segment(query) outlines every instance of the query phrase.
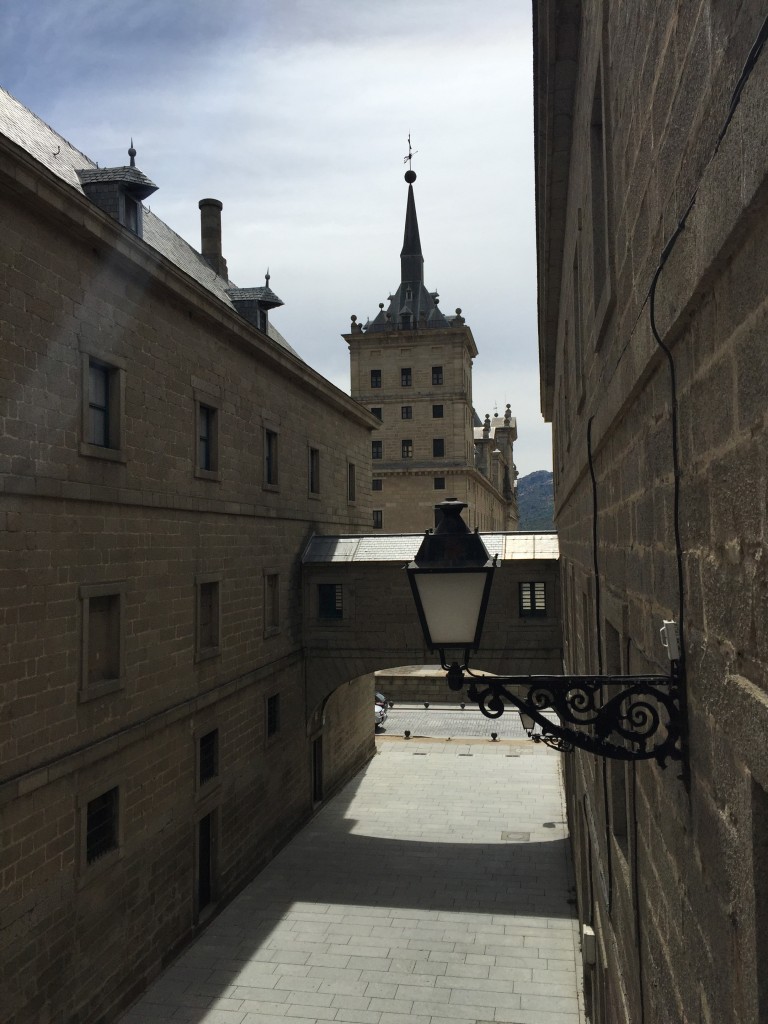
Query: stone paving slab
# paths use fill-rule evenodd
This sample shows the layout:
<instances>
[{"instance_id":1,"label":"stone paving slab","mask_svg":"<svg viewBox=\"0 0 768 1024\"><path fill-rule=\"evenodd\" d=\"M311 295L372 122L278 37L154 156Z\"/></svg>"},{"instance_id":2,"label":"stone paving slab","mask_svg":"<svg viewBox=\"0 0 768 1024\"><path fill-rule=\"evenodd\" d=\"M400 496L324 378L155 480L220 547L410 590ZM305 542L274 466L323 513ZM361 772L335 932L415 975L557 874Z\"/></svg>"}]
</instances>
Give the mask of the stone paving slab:
<instances>
[{"instance_id":1,"label":"stone paving slab","mask_svg":"<svg viewBox=\"0 0 768 1024\"><path fill-rule=\"evenodd\" d=\"M522 742L407 741L381 738L373 762L334 798L168 969L121 1020L121 1024L309 1024L327 1021L369 1024L583 1024L577 925L573 916L559 756L543 746Z\"/></svg>"}]
</instances>

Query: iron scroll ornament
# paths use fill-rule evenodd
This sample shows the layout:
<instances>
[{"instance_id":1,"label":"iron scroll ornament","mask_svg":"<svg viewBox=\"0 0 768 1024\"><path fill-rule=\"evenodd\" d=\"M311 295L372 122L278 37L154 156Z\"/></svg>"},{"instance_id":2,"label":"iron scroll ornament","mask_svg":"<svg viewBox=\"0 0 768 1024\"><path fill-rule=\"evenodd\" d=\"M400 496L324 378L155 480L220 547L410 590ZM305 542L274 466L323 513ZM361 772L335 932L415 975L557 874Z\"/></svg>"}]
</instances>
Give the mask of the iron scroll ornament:
<instances>
[{"instance_id":1,"label":"iron scroll ornament","mask_svg":"<svg viewBox=\"0 0 768 1024\"><path fill-rule=\"evenodd\" d=\"M668 760L681 760L680 703L680 683L679 662L671 662L671 675L623 676L510 676L474 675L454 662L448 670L448 685L458 691L468 684L468 696L487 718L498 719L509 705L531 718L540 728L542 741L564 752L577 748L599 756L628 761L656 760L663 768ZM554 712L560 721L555 723L545 715L547 711Z\"/></svg>"}]
</instances>

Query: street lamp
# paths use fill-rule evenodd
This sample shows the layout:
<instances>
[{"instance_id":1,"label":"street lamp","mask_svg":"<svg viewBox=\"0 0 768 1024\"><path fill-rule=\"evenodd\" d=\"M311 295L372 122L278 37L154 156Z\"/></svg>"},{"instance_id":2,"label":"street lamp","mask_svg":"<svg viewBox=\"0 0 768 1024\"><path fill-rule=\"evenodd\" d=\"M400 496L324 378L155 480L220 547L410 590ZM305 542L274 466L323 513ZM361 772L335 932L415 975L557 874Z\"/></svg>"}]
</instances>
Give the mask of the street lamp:
<instances>
[{"instance_id":1,"label":"street lamp","mask_svg":"<svg viewBox=\"0 0 768 1024\"><path fill-rule=\"evenodd\" d=\"M453 498L434 506L442 514L435 530L427 532L413 562L406 566L427 648L438 653L450 688L457 691L468 685L468 696L487 718L499 718L507 703L516 708L529 735L539 725L543 742L566 752L577 748L602 756L622 760L656 759L663 766L667 759L681 759L681 703L682 669L674 623L665 623L665 643L670 661L670 675L615 676L611 675L543 675L501 676L472 674L468 666L470 652L478 651L497 558L491 558L477 530L471 532L460 515L466 504ZM557 715L557 723L546 712Z\"/></svg>"}]
</instances>

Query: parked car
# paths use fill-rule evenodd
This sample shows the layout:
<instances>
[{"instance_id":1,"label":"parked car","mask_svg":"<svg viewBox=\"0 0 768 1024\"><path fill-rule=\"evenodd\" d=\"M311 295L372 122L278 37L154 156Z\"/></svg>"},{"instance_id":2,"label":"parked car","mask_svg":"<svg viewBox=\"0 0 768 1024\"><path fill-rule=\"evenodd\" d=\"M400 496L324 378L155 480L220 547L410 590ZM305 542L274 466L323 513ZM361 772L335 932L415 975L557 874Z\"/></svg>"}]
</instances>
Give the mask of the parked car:
<instances>
[{"instance_id":1,"label":"parked car","mask_svg":"<svg viewBox=\"0 0 768 1024\"><path fill-rule=\"evenodd\" d=\"M374 719L375 727L379 727L383 725L387 718L388 707L390 706L389 701L385 698L383 694L376 692L374 706Z\"/></svg>"}]
</instances>

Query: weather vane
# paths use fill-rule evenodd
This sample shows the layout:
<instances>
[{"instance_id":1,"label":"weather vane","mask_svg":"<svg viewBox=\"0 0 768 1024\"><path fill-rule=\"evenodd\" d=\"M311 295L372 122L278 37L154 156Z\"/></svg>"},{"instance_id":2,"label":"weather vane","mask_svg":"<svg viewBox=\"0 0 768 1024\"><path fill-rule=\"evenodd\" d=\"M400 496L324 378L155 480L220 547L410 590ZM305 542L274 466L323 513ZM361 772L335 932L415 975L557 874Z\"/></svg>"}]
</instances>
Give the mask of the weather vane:
<instances>
[{"instance_id":1,"label":"weather vane","mask_svg":"<svg viewBox=\"0 0 768 1024\"><path fill-rule=\"evenodd\" d=\"M408 154L404 158L404 163L409 163L409 170L412 170L412 163L411 165L412 157L419 151L412 151L410 132L408 138Z\"/></svg>"}]
</instances>

